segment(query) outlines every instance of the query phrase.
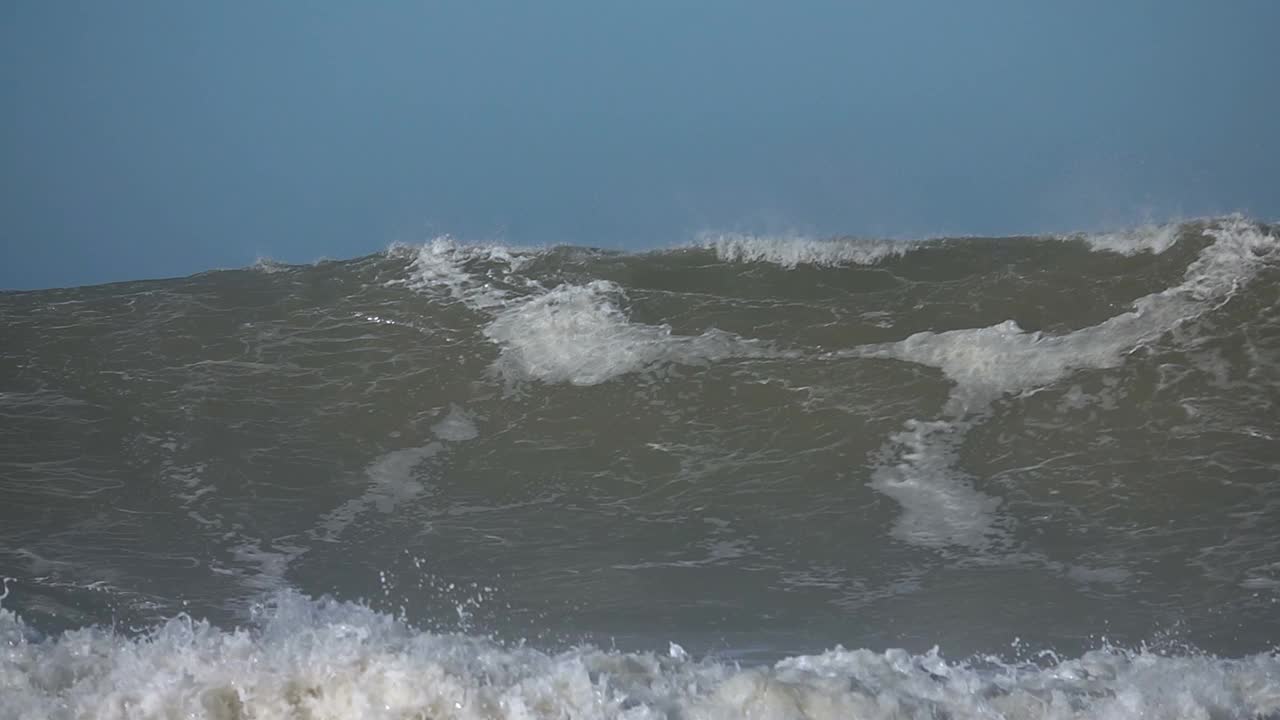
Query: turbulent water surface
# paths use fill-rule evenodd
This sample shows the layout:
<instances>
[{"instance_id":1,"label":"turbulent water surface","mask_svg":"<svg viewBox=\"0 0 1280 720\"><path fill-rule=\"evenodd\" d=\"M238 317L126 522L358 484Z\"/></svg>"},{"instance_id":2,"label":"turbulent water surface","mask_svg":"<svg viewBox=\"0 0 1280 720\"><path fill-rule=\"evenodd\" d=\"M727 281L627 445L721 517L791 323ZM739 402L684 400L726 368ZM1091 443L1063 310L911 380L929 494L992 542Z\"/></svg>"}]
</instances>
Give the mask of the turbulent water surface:
<instances>
[{"instance_id":1,"label":"turbulent water surface","mask_svg":"<svg viewBox=\"0 0 1280 720\"><path fill-rule=\"evenodd\" d=\"M1093 718L1280 718L1280 237L1268 226L1234 216L1107 235L948 239L914 242L713 236L694 246L642 254L470 245L446 239L350 261L212 272L182 279L0 295L0 574L8 578L0 616L0 718Z\"/></svg>"}]
</instances>

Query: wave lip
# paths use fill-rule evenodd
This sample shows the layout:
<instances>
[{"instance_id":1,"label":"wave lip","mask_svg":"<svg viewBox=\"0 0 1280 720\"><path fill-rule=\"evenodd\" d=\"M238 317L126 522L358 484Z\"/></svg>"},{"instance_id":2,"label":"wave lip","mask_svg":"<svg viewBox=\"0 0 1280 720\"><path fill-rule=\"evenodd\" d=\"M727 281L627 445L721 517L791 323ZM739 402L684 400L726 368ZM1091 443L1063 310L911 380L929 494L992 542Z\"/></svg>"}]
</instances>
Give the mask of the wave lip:
<instances>
[{"instance_id":1,"label":"wave lip","mask_svg":"<svg viewBox=\"0 0 1280 720\"><path fill-rule=\"evenodd\" d=\"M1167 720L1201 717L1261 717L1280 712L1280 658L1274 653L1231 659L1203 656L1169 656L1104 648L1076 658L1045 663L1007 663L995 658L950 663L935 650L919 656L900 650L835 650L788 658L768 667L745 668L712 660L693 660L674 642L668 654L628 653L581 646L556 655L468 636L425 633L367 607L282 592L261 608L255 627L228 631L180 615L134 639L95 627L40 640L12 612L0 610L0 717L20 719L154 720L176 717L340 720L410 718L466 719L587 718L638 720L677 717L707 720L749 717L770 720L931 717L1037 719L1140 717Z\"/></svg>"},{"instance_id":2,"label":"wave lip","mask_svg":"<svg viewBox=\"0 0 1280 720\"><path fill-rule=\"evenodd\" d=\"M791 269L805 265L824 267L844 265L871 265L888 258L902 255L921 246L924 242L913 240L877 240L852 238L818 239L797 235L770 236L733 233L705 233L699 236L697 244L716 253L717 258L724 262L741 263L768 263Z\"/></svg>"},{"instance_id":3,"label":"wave lip","mask_svg":"<svg viewBox=\"0 0 1280 720\"><path fill-rule=\"evenodd\" d=\"M441 236L418 248L411 263L411 287L419 289L444 288L455 299L474 309L482 309L502 306L513 296L511 292L475 276L466 269L469 264L488 262L497 265L502 278L509 278L530 258L530 253L498 245L471 245L459 243L450 236Z\"/></svg>"},{"instance_id":4,"label":"wave lip","mask_svg":"<svg viewBox=\"0 0 1280 720\"><path fill-rule=\"evenodd\" d=\"M1097 325L1060 335L1023 331L1012 319L989 327L917 333L900 342L858 349L863 356L894 358L940 368L956 384L951 401L953 413L979 409L1001 394L1031 389L1057 380L1068 372L1081 369L1115 367L1128 352L1214 307L1247 283L1280 246L1280 239L1242 218L1227 218L1204 232L1215 240L1189 265L1180 284L1135 300L1131 311L1116 315Z\"/></svg>"},{"instance_id":5,"label":"wave lip","mask_svg":"<svg viewBox=\"0 0 1280 720\"><path fill-rule=\"evenodd\" d=\"M923 248L947 242L944 238L895 240L841 237L821 239L798 234L760 235L745 233L707 233L700 234L696 242L697 246L714 252L720 261L734 263L767 263L791 270L801 266L834 267L853 265L874 265L888 259L902 256ZM1128 230L1100 233L1075 233L1052 236L1064 241L1080 241L1096 252L1110 252L1127 256L1143 253L1161 254L1177 242L1184 225L1179 223L1147 225Z\"/></svg>"},{"instance_id":6,"label":"wave lip","mask_svg":"<svg viewBox=\"0 0 1280 720\"><path fill-rule=\"evenodd\" d=\"M1087 244L1092 250L1100 252L1111 252L1122 255L1131 256L1146 252L1159 255L1177 243L1183 225L1179 223L1168 223L1146 225L1128 230L1099 233L1073 234L1059 236L1064 240L1080 240Z\"/></svg>"}]
</instances>

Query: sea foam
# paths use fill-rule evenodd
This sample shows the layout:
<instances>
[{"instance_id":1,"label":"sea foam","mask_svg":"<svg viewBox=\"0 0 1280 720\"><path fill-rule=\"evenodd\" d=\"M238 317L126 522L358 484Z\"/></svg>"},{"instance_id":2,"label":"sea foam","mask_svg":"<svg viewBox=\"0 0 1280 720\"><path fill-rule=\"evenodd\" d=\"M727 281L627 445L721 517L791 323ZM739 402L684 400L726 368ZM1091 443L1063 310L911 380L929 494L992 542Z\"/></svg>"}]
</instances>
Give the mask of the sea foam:
<instances>
[{"instance_id":1,"label":"sea foam","mask_svg":"<svg viewBox=\"0 0 1280 720\"><path fill-rule=\"evenodd\" d=\"M1076 370L1116 368L1130 353L1227 300L1277 254L1280 239L1241 218L1225 218L1204 230L1213 240L1188 267L1180 284L1135 300L1131 309L1099 324L1059 335L1023 331L1012 319L989 327L914 334L902 341L853 349L847 355L890 358L939 368L953 384L942 417L934 421L913 420L882 447L873 487L895 499L905 509L896 532L899 538L916 544L982 547L998 536L992 512L999 502L977 491L953 466L955 449L969 427L1002 395L1030 391L1052 383Z\"/></svg>"},{"instance_id":2,"label":"sea foam","mask_svg":"<svg viewBox=\"0 0 1280 720\"><path fill-rule=\"evenodd\" d=\"M597 718L647 720L663 718L792 720L940 718L1079 719L1144 717L1154 720L1270 716L1280 711L1280 658L1271 653L1233 659L1100 649L1074 659L1008 663L992 658L953 663L938 653L834 649L749 669L711 659L695 660L674 643L668 653L631 653L585 646L554 653L467 636L420 632L395 618L358 605L281 592L262 605L253 627L228 631L181 615L135 638L96 627L40 639L12 611L0 611L0 718L7 720L159 720L179 717L215 720L341 720Z\"/></svg>"},{"instance_id":3,"label":"sea foam","mask_svg":"<svg viewBox=\"0 0 1280 720\"><path fill-rule=\"evenodd\" d=\"M695 336L674 336L669 327L642 324L629 321L614 299L621 296L621 288L609 282L596 281L583 285L563 285L500 313L484 330L486 336L503 346L497 367L508 377L527 377L549 382L565 382L578 385L594 385L618 376L668 363L698 365L736 357L765 355L765 346L714 328Z\"/></svg>"},{"instance_id":4,"label":"sea foam","mask_svg":"<svg viewBox=\"0 0 1280 720\"><path fill-rule=\"evenodd\" d=\"M1109 252L1130 256L1145 252L1160 254L1175 244L1182 226L1176 223L1155 225L1146 225L1129 230L1101 233L1075 234L1060 236L1065 240L1081 240L1094 250Z\"/></svg>"},{"instance_id":5,"label":"sea foam","mask_svg":"<svg viewBox=\"0 0 1280 720\"><path fill-rule=\"evenodd\" d=\"M734 233L703 233L698 237L697 245L715 251L718 258L725 262L765 262L788 268L795 268L803 265L826 266L849 265L871 265L885 259L902 255L929 242L912 240L885 240L850 238L819 239L800 235L758 235Z\"/></svg>"},{"instance_id":6,"label":"sea foam","mask_svg":"<svg viewBox=\"0 0 1280 720\"><path fill-rule=\"evenodd\" d=\"M743 263L767 263L790 269L804 266L833 267L849 265L872 265L944 242L944 238L907 239L893 240L861 238L819 238L798 234L762 235L742 233L716 233L706 232L699 235L696 242L698 246L714 251L720 261ZM1055 236L1060 240L1084 242L1091 250L1130 256L1145 252L1160 254L1177 242L1182 225L1181 224L1147 225L1129 230L1101 233L1078 233Z\"/></svg>"},{"instance_id":7,"label":"sea foam","mask_svg":"<svg viewBox=\"0 0 1280 720\"><path fill-rule=\"evenodd\" d=\"M671 364L704 364L736 357L757 357L770 354L767 345L712 328L698 335L678 336L667 326L632 322L622 308L623 289L613 283L601 281L545 287L517 272L529 258L529 253L500 247L460 245L449 239L437 239L420 250L412 265L412 285L422 291L444 290L455 300L492 318L482 333L502 348L494 369L510 380L530 380L592 386L626 374ZM485 275L471 271L469 265L486 265Z\"/></svg>"}]
</instances>

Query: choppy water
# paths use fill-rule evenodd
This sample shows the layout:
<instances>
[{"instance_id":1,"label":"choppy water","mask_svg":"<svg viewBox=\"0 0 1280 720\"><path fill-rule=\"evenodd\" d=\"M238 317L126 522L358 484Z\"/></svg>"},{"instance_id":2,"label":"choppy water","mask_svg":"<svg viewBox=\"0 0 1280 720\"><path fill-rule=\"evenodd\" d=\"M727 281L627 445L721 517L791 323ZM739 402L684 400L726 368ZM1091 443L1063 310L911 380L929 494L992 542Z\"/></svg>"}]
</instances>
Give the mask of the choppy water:
<instances>
[{"instance_id":1,"label":"choppy water","mask_svg":"<svg viewBox=\"0 0 1280 720\"><path fill-rule=\"evenodd\" d=\"M593 718L1129 718L1280 718L1280 236L1266 225L1235 217L1099 235L888 242L710 235L695 246L642 254L469 245L446 239L350 261L212 272L181 279L0 295L0 575L10 578L0 614L0 718Z\"/></svg>"}]
</instances>

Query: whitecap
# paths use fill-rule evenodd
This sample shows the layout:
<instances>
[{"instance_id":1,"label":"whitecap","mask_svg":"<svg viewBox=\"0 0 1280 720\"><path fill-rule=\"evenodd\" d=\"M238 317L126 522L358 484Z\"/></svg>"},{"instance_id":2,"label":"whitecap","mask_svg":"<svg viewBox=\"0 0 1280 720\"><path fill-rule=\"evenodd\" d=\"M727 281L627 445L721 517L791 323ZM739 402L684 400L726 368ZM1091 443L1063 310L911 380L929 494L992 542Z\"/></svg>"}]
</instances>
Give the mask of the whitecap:
<instances>
[{"instance_id":1,"label":"whitecap","mask_svg":"<svg viewBox=\"0 0 1280 720\"><path fill-rule=\"evenodd\" d=\"M970 490L953 467L954 450L967 430L995 399L1007 394L1034 391L1079 370L1116 368L1131 353L1182 324L1225 302L1277 253L1280 239L1239 217L1220 220L1204 232L1214 239L1187 268L1180 284L1135 300L1132 309L1089 327L1059 335L1023 331L1012 319L988 327L913 334L902 341L857 348L843 355L890 358L938 368L954 383L940 421L949 428L944 432L932 430L937 424L914 419L885 443L873 487L895 499L904 509L898 537L920 544L986 545L991 537L982 530L993 525L994 503Z\"/></svg>"},{"instance_id":2,"label":"whitecap","mask_svg":"<svg viewBox=\"0 0 1280 720\"><path fill-rule=\"evenodd\" d=\"M1061 236L1063 240L1080 240L1087 244L1092 250L1110 252L1131 257L1140 253L1161 254L1177 242L1183 225L1176 223L1152 224L1126 230L1100 233L1076 234Z\"/></svg>"},{"instance_id":3,"label":"whitecap","mask_svg":"<svg viewBox=\"0 0 1280 720\"><path fill-rule=\"evenodd\" d=\"M632 322L622 309L623 291L618 285L605 281L561 285L548 289L517 272L529 256L500 246L463 246L448 238L439 238L421 249L414 261L411 285L423 291L441 289L471 309L489 314L492 319L483 329L484 335L502 348L493 368L510 381L530 380L591 386L627 374L667 364L703 364L735 357L756 357L768 354L766 345L712 328L696 336L675 335L668 326ZM469 271L468 264L482 260L497 268L501 284ZM502 285L519 287L519 294Z\"/></svg>"},{"instance_id":4,"label":"whitecap","mask_svg":"<svg viewBox=\"0 0 1280 720\"><path fill-rule=\"evenodd\" d=\"M885 259L902 255L921 246L925 242L913 240L883 240L852 238L819 239L800 235L758 235L734 233L702 233L696 242L699 246L713 250L721 261L740 263L768 263L791 269L806 265L825 267L844 265L872 265Z\"/></svg>"},{"instance_id":5,"label":"whitecap","mask_svg":"<svg viewBox=\"0 0 1280 720\"><path fill-rule=\"evenodd\" d=\"M614 299L621 297L621 289L611 282L595 281L584 285L563 285L503 312L484 330L485 335L503 347L496 368L509 379L532 379L581 385L594 385L622 375L669 363L696 365L736 357L764 355L766 350L764 346L715 329L693 336L676 336L666 325L658 326L631 322Z\"/></svg>"},{"instance_id":6,"label":"whitecap","mask_svg":"<svg viewBox=\"0 0 1280 720\"><path fill-rule=\"evenodd\" d=\"M526 646L505 646L481 637L425 633L367 607L282 592L265 604L254 627L228 631L181 615L137 638L94 627L42 639L10 611L0 609L0 716L25 720L156 720L173 717L337 720L425 718L452 720L559 718L646 720L675 717L710 720L750 717L770 720L943 717L1054 720L1143 717L1158 720L1219 717L1264 717L1280 712L1280 658L1268 653L1228 660L1207 655L1171 656L1106 648L1041 664L1009 663L996 658L951 662L938 653L836 649L787 658L771 666L751 667L693 658L675 641L663 653L634 653L583 646L552 654Z\"/></svg>"}]
</instances>

